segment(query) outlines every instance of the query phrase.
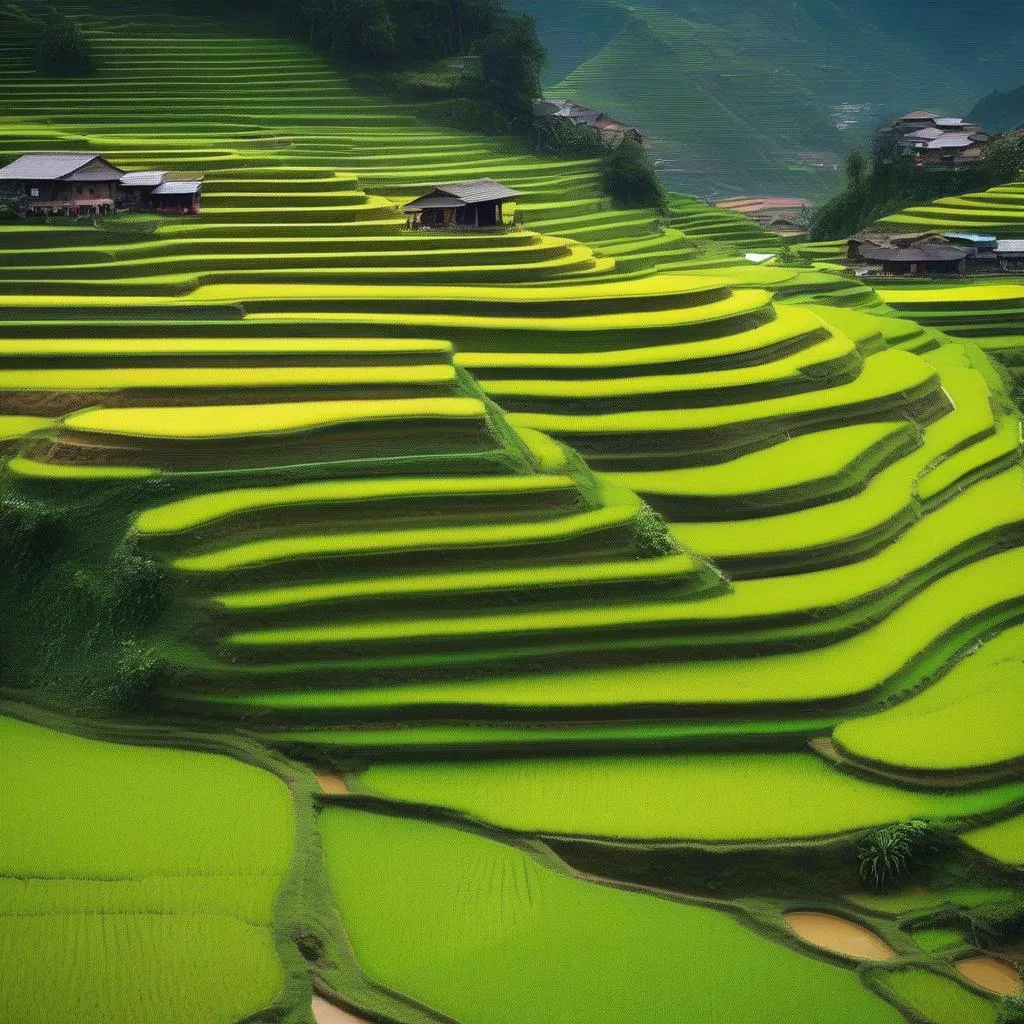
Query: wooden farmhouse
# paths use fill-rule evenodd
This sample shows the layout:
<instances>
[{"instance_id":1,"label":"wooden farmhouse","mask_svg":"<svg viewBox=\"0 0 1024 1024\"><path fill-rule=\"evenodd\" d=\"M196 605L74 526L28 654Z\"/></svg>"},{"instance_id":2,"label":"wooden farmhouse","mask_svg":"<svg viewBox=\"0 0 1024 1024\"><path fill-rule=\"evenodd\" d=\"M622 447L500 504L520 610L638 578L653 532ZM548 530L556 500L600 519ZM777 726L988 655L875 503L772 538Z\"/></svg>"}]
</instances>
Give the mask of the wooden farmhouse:
<instances>
[{"instance_id":1,"label":"wooden farmhouse","mask_svg":"<svg viewBox=\"0 0 1024 1024\"><path fill-rule=\"evenodd\" d=\"M122 209L181 214L199 213L202 185L200 180L174 180L164 171L124 171L97 153L28 153L0 169L0 183L22 194L21 207L26 215L48 215L61 214L71 216L102 214Z\"/></svg>"},{"instance_id":2,"label":"wooden farmhouse","mask_svg":"<svg viewBox=\"0 0 1024 1024\"><path fill-rule=\"evenodd\" d=\"M0 182L24 192L23 207L29 214L44 214L65 213L70 215L111 212L116 206L119 183L125 172L96 153L32 153L21 156L0 169Z\"/></svg>"},{"instance_id":3,"label":"wooden farmhouse","mask_svg":"<svg viewBox=\"0 0 1024 1024\"><path fill-rule=\"evenodd\" d=\"M138 171L125 174L118 183L121 203L125 208L163 213L186 214L198 214L200 209L202 186L201 180L171 180L165 171Z\"/></svg>"},{"instance_id":4,"label":"wooden farmhouse","mask_svg":"<svg viewBox=\"0 0 1024 1024\"><path fill-rule=\"evenodd\" d=\"M407 204L404 208L411 228L467 230L501 228L504 224L504 202L522 194L490 178L477 179L434 186L432 190Z\"/></svg>"}]
</instances>

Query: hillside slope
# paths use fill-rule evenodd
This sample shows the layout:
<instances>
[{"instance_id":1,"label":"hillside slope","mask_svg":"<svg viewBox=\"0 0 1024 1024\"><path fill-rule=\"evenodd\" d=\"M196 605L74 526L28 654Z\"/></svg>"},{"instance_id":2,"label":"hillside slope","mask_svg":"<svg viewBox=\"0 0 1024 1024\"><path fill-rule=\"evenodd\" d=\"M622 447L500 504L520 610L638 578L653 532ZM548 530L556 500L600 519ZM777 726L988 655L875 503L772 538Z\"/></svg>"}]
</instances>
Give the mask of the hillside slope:
<instances>
[{"instance_id":1,"label":"hillside slope","mask_svg":"<svg viewBox=\"0 0 1024 1024\"><path fill-rule=\"evenodd\" d=\"M147 718L247 736L341 775L318 803L330 897L314 915L342 937L336 948L293 927L322 995L388 1024L491 1024L561 1022L579 1005L600 1024L748 1024L751 1005L798 1024L817 1024L839 1004L855 1024L894 1024L906 1010L930 1024L992 1024L994 1001L955 980L954 961L978 950L972 921L1017 897L1020 739L975 700L954 727L923 714L919 730L958 755L939 777L909 765L916 745L841 743L837 727L912 704L940 676L955 688L991 636L1024 619L1024 494L1019 420L989 362L972 346L890 316L869 287L830 273L748 265L731 249L705 247L700 204L677 199L665 231L651 212L607 208L589 163L540 159L509 142L443 130L407 106L363 95L305 47L212 19L158 14L91 19L102 75L85 83L37 79L14 52L0 66L0 150L95 148L124 166L204 170L204 211L143 234L107 225L19 222L0 226L0 429L4 509L35 543L0 582L3 686L25 701L77 671L104 629L86 573L68 557L84 534L114 566L126 550L151 569L165 604L142 638ZM488 234L407 232L395 203L433 182L487 173L523 189L526 229ZM858 873L858 846L871 830L912 818L941 822L954 834L905 909L874 902ZM789 922L808 905L861 924L885 952L870 964L813 950ZM914 937L942 907L954 916L946 946L926 951ZM23 905L0 886L0 919ZM966 900L971 927L953 913Z\"/></svg>"},{"instance_id":2,"label":"hillside slope","mask_svg":"<svg viewBox=\"0 0 1024 1024\"><path fill-rule=\"evenodd\" d=\"M983 13L960 2L924 5L906 0L895 5L866 0L844 5L825 0L797 4L771 0L753 5L732 0L722 3L681 0L627 4L612 0L558 0L554 4L520 0L518 6L535 16L551 59L544 83L547 94L607 110L652 134L668 182L674 187L703 194L786 191L815 195L834 187L833 179L800 161L801 151L829 151L840 155L874 123L905 109L922 106L963 114L983 88L1016 84L1015 49L1024 34L1024 18L1013 4L987 5ZM848 135L837 132L830 104L870 105L858 115L863 123Z\"/></svg>"}]
</instances>

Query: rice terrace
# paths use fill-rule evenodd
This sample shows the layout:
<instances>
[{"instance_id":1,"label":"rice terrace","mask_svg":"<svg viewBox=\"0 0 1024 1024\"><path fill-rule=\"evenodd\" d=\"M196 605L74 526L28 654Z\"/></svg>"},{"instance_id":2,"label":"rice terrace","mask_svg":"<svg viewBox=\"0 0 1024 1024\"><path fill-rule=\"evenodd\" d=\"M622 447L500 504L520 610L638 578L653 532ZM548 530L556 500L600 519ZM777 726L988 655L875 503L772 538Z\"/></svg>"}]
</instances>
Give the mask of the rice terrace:
<instances>
[{"instance_id":1,"label":"rice terrace","mask_svg":"<svg viewBox=\"0 0 1024 1024\"><path fill-rule=\"evenodd\" d=\"M0 1024L1022 1024L1024 998L1024 131L976 132L971 121L918 110L851 144L844 192L816 195L809 224L783 227L663 186L656 137L607 110L579 114L592 72L574 75L574 101L552 114L541 100L542 48L531 19L497 0L0 1ZM666 0L676 47L701 6ZM564 72L576 50L563 30L543 40ZM940 136L952 154L928 168L927 145ZM601 104L622 73L601 61Z\"/></svg>"}]
</instances>

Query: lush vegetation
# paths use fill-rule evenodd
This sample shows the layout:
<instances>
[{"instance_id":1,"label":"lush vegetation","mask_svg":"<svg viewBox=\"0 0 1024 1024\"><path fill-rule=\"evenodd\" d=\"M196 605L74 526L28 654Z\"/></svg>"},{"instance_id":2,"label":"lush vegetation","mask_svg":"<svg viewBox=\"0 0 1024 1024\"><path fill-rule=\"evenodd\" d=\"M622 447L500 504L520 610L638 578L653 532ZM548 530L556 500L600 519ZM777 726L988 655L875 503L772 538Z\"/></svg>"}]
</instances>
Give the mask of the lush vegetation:
<instances>
[{"instance_id":1,"label":"lush vegetation","mask_svg":"<svg viewBox=\"0 0 1024 1024\"><path fill-rule=\"evenodd\" d=\"M15 45L26 49L35 68L47 76L78 77L92 74L95 70L95 59L91 44L78 23L54 6L34 0L5 0L0 5L0 44L8 40ZM4 203L0 197L0 211Z\"/></svg>"},{"instance_id":2,"label":"lush vegetation","mask_svg":"<svg viewBox=\"0 0 1024 1024\"><path fill-rule=\"evenodd\" d=\"M811 220L808 237L812 241L844 238L908 207L914 207L947 197L1015 182L1024 166L1024 133L1013 132L996 137L987 145L985 157L979 164L946 170L921 170L908 158L888 159L885 153L875 152L870 164L860 151L854 151L847 160L845 185L842 191L817 208Z\"/></svg>"},{"instance_id":3,"label":"lush vegetation","mask_svg":"<svg viewBox=\"0 0 1024 1024\"><path fill-rule=\"evenodd\" d=\"M37 77L25 49L5 49L0 155L36 148L100 151L120 166L204 173L202 215L135 224L18 220L0 226L0 427L5 558L14 568L0 595L5 696L162 723L150 739L230 753L279 771L291 789L257 769L236 786L211 771L162 782L194 753L162 751L168 764L126 758L70 787L53 766L76 764L77 751L52 751L45 763L75 809L54 814L84 836L118 798L127 846L166 868L186 847L152 821L164 787L175 825L186 788L192 820L179 828L230 861L186 887L203 912L230 904L238 924L259 919L248 986L221 1019L304 1020L311 972L320 992L366 1017L407 1024L548 1019L686 1021L815 1020L839 1004L852 1022L895 1022L906 1005L939 1021L934 981L902 996L887 980L914 970L956 988L957 1024L990 1024L995 1004L953 981L953 959L1012 935L1023 786L1017 773L961 771L938 788L844 749L836 729L911 705L971 650L1019 622L1024 602L1019 418L985 352L929 320L933 299L907 294L917 320L900 319L867 285L818 265L752 266L743 255L782 247L753 222L672 193L661 206L614 203L605 191L601 150L560 156L512 133L476 135L433 121L435 99L367 91L336 70L349 64L238 18L101 9L88 23L101 70L75 82ZM495 232L407 231L400 206L438 182L488 176L515 188L514 222ZM942 823L956 836L916 865L917 892L869 893L857 849L873 832L920 818ZM863 964L800 941L784 914L822 910L873 933L893 960ZM321 775L324 859L316 842L308 772L255 747L255 739L345 776ZM31 960L11 983L9 1002L31 1005L41 969ZM993 316L1014 316L1019 295L989 286L976 299ZM217 988L202 966L193 973L216 999L244 988L229 966ZM240 807L264 831L238 825L238 851L204 823L234 824ZM72 967L60 996L77 1007L94 984ZM912 934L928 927L960 936L928 951ZM141 991L114 977L102 1009ZM112 673L123 640L139 672ZM57 930L30 936L46 964ZM206 947L177 931L175 956ZM281 837L293 853L282 882Z\"/></svg>"},{"instance_id":4,"label":"lush vegetation","mask_svg":"<svg viewBox=\"0 0 1024 1024\"><path fill-rule=\"evenodd\" d=\"M452 1018L497 1024L507 1020L510 1006L539 1024L558 1024L581 1015L596 1024L616 1024L626 1016L645 1024L676 1020L769 1021L777 1012L793 1023L819 1021L823 1002L840 1005L849 1024L896 1024L901 1015L858 984L854 972L805 956L763 938L719 910L581 880L534 853L467 832L425 822L344 809L329 809L321 821L328 872L335 899L362 968L378 982ZM709 964L728 964L728 970L709 970Z\"/></svg>"},{"instance_id":5,"label":"lush vegetation","mask_svg":"<svg viewBox=\"0 0 1024 1024\"><path fill-rule=\"evenodd\" d=\"M752 193L820 197L835 190L838 175L831 169L854 144L866 142L871 126L886 117L920 107L963 115L984 90L1019 77L1017 53L1024 24L1020 11L1008 2L972 11L969 19L955 6L861 0L841 5L828 0L804 0L796 7L787 0L704 2L697 0L664 0L658 3L587 3L582 0L521 0L518 6L534 15L550 58L544 82L547 95L570 98L649 131L666 181L672 188L721 196ZM852 103L853 126L839 132L834 104Z\"/></svg>"},{"instance_id":6,"label":"lush vegetation","mask_svg":"<svg viewBox=\"0 0 1024 1024\"><path fill-rule=\"evenodd\" d=\"M288 788L276 775L227 756L94 741L3 716L0 720L0 812L5 826L0 858L0 1013L5 1019L41 1021L73 1017L84 1024L101 1024L140 1018L186 1024L218 1024L288 1005L294 963L280 960L275 908L293 860L295 816Z\"/></svg>"}]
</instances>

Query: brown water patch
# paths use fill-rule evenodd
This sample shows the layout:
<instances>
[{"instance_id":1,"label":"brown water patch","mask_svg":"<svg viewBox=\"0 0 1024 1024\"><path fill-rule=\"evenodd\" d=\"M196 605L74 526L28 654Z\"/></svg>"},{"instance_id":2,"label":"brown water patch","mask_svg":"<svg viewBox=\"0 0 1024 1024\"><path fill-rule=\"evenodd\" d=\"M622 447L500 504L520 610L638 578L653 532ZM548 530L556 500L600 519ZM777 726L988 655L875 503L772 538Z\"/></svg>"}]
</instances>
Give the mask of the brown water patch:
<instances>
[{"instance_id":1,"label":"brown water patch","mask_svg":"<svg viewBox=\"0 0 1024 1024\"><path fill-rule=\"evenodd\" d=\"M313 773L322 792L328 795L348 795L350 790L345 781L341 776L330 772L318 770Z\"/></svg>"},{"instance_id":2,"label":"brown water patch","mask_svg":"<svg viewBox=\"0 0 1024 1024\"><path fill-rule=\"evenodd\" d=\"M954 965L959 974L977 986L998 995L1009 995L1019 992L1024 986L1020 975L1014 967L1003 961L992 957L980 955L970 957L957 961Z\"/></svg>"},{"instance_id":3,"label":"brown water patch","mask_svg":"<svg viewBox=\"0 0 1024 1024\"><path fill-rule=\"evenodd\" d=\"M368 1024L368 1022L318 996L314 996L312 1000L312 1011L316 1024Z\"/></svg>"},{"instance_id":4,"label":"brown water patch","mask_svg":"<svg viewBox=\"0 0 1024 1024\"><path fill-rule=\"evenodd\" d=\"M851 958L879 961L895 959L896 953L879 935L862 925L842 917L819 912L802 911L783 913L783 918L797 936L809 944Z\"/></svg>"}]
</instances>

